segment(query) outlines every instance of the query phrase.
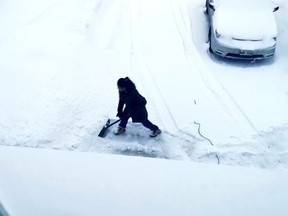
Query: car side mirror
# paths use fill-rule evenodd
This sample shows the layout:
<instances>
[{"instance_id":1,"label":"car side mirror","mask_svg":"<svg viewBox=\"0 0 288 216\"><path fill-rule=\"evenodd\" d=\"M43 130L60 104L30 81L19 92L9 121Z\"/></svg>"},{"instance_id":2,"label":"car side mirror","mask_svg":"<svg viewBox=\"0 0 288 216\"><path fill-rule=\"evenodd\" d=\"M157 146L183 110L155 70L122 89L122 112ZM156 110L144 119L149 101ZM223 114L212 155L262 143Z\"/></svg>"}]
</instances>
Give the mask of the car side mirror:
<instances>
[{"instance_id":1,"label":"car side mirror","mask_svg":"<svg viewBox=\"0 0 288 216\"><path fill-rule=\"evenodd\" d=\"M274 8L273 12L275 12L279 10L279 6L278 6Z\"/></svg>"}]
</instances>

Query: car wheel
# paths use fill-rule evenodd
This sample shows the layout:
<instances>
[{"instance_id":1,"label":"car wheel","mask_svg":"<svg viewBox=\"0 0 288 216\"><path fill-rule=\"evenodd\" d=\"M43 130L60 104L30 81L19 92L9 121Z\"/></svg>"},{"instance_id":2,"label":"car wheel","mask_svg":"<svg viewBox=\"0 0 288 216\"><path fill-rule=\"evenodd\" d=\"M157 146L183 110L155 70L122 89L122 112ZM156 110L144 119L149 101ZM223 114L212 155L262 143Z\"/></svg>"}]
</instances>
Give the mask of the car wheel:
<instances>
[{"instance_id":1,"label":"car wheel","mask_svg":"<svg viewBox=\"0 0 288 216\"><path fill-rule=\"evenodd\" d=\"M213 51L211 47L211 45L209 45L209 52L212 53L213 53Z\"/></svg>"},{"instance_id":2,"label":"car wheel","mask_svg":"<svg viewBox=\"0 0 288 216\"><path fill-rule=\"evenodd\" d=\"M206 0L205 9L205 13L208 14L208 4L209 4L208 0Z\"/></svg>"},{"instance_id":3,"label":"car wheel","mask_svg":"<svg viewBox=\"0 0 288 216\"><path fill-rule=\"evenodd\" d=\"M207 38L207 43L210 43L211 39L211 27L209 27Z\"/></svg>"},{"instance_id":4,"label":"car wheel","mask_svg":"<svg viewBox=\"0 0 288 216\"><path fill-rule=\"evenodd\" d=\"M212 28L210 27L209 29L208 36L209 50L210 53L213 54L213 51L211 47L211 36Z\"/></svg>"},{"instance_id":5,"label":"car wheel","mask_svg":"<svg viewBox=\"0 0 288 216\"><path fill-rule=\"evenodd\" d=\"M207 16L208 14L208 10L207 5L204 10L204 12Z\"/></svg>"}]
</instances>

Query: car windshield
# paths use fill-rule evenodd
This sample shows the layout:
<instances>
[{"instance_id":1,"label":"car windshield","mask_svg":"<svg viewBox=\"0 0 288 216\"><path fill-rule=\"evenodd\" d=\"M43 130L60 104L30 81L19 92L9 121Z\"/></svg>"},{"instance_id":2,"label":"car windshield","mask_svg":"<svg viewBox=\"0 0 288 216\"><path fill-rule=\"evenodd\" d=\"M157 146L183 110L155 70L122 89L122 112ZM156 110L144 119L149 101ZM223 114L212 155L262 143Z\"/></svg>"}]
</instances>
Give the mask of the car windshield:
<instances>
[{"instance_id":1,"label":"car windshield","mask_svg":"<svg viewBox=\"0 0 288 216\"><path fill-rule=\"evenodd\" d=\"M264 38L273 38L277 33L277 29L272 8L268 1L264 0L219 0L216 2L216 8L213 21L213 25L222 36L226 35L238 39L262 40Z\"/></svg>"}]
</instances>

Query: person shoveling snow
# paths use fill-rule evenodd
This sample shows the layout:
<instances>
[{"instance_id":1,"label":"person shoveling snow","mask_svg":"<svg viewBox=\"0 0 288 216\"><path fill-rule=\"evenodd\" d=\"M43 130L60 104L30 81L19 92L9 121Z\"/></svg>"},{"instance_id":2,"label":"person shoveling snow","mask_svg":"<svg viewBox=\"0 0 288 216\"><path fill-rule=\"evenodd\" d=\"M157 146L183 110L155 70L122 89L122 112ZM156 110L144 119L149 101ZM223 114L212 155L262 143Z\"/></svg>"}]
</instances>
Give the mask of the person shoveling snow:
<instances>
[{"instance_id":1,"label":"person shoveling snow","mask_svg":"<svg viewBox=\"0 0 288 216\"><path fill-rule=\"evenodd\" d=\"M131 117L133 122L139 122L152 131L149 137L155 137L162 132L157 125L155 125L150 121L148 119L148 113L145 105L147 102L145 98L140 94L136 88L135 84L127 77L125 78L121 78L117 81L117 85L119 93L119 99L117 111L117 115L120 119L111 124L109 119L106 124L103 128L99 134L100 137L104 137L106 132L108 128L118 122L120 122L118 128L115 133L115 135L120 135L126 131L126 126L130 117Z\"/></svg>"},{"instance_id":2,"label":"person shoveling snow","mask_svg":"<svg viewBox=\"0 0 288 216\"><path fill-rule=\"evenodd\" d=\"M158 127L148 120L148 114L147 110L145 106L147 102L145 98L138 92L134 83L127 77L125 78L120 78L117 83L117 85L119 92L119 100L117 112L117 117L121 118L119 126L115 134L118 135L125 132L127 123L131 116L133 122L138 122L142 123L145 127L149 128L152 132L150 135L151 137L155 137L161 133L161 131ZM125 109L124 107L125 104Z\"/></svg>"}]
</instances>

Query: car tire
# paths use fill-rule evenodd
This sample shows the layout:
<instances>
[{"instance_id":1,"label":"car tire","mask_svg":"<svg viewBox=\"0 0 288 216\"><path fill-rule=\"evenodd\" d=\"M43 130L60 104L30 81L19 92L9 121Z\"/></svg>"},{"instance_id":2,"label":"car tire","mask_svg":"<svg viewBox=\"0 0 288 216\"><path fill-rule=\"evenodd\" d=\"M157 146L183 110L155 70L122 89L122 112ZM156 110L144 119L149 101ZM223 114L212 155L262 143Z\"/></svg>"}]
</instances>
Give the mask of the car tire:
<instances>
[{"instance_id":1,"label":"car tire","mask_svg":"<svg viewBox=\"0 0 288 216\"><path fill-rule=\"evenodd\" d=\"M205 12L208 16L208 4L209 4L207 0L206 0L205 7Z\"/></svg>"},{"instance_id":2,"label":"car tire","mask_svg":"<svg viewBox=\"0 0 288 216\"><path fill-rule=\"evenodd\" d=\"M209 27L207 38L207 43L210 43L211 39L211 27Z\"/></svg>"},{"instance_id":3,"label":"car tire","mask_svg":"<svg viewBox=\"0 0 288 216\"><path fill-rule=\"evenodd\" d=\"M211 36L212 28L210 27L209 29L208 36L209 50L209 51L212 55L214 53L211 46Z\"/></svg>"}]
</instances>

